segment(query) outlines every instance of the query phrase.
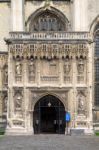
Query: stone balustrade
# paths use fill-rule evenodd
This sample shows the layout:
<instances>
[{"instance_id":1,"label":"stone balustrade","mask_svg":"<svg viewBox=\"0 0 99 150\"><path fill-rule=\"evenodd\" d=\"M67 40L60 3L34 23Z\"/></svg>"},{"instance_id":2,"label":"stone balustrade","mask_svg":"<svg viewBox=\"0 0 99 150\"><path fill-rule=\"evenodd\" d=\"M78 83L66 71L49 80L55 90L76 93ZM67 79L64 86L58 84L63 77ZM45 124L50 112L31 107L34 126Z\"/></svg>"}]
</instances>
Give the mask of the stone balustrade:
<instances>
[{"instance_id":1,"label":"stone balustrade","mask_svg":"<svg viewBox=\"0 0 99 150\"><path fill-rule=\"evenodd\" d=\"M90 40L92 39L92 35L88 32L35 32L31 33L27 32L10 32L10 39L17 40L15 39L24 40Z\"/></svg>"}]
</instances>

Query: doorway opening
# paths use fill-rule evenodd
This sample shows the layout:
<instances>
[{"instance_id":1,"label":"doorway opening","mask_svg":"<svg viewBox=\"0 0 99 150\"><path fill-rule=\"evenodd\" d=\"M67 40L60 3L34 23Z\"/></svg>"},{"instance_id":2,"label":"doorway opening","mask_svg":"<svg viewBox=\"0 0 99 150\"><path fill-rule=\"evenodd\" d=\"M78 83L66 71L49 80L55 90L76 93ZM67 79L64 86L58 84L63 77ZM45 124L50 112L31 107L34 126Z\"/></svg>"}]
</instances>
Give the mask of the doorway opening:
<instances>
[{"instance_id":1,"label":"doorway opening","mask_svg":"<svg viewBox=\"0 0 99 150\"><path fill-rule=\"evenodd\" d=\"M33 121L34 133L37 134L43 133L44 134L65 134L65 108L63 104L57 97L51 95L47 95L43 97L35 104L33 115Z\"/></svg>"}]
</instances>

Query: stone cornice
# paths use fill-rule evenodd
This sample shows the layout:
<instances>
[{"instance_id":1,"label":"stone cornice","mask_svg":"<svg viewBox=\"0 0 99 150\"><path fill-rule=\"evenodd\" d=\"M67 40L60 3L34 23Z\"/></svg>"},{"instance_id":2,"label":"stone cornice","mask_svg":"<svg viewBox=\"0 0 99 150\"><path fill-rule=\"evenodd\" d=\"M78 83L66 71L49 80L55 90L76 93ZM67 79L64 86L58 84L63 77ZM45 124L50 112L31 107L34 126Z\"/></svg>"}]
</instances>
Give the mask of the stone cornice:
<instances>
[{"instance_id":1,"label":"stone cornice","mask_svg":"<svg viewBox=\"0 0 99 150\"><path fill-rule=\"evenodd\" d=\"M61 42L70 43L68 42L72 43L71 42L75 43L77 42L78 44L79 40L81 42L87 43L85 42L92 41L92 35L88 32L35 32L31 33L27 32L10 32L9 37L7 38L5 38L5 40L7 44L14 43L28 43L26 42L32 43L30 42L34 43L38 41L44 42L45 41L49 43L52 42L52 43L54 42L63 43Z\"/></svg>"}]
</instances>

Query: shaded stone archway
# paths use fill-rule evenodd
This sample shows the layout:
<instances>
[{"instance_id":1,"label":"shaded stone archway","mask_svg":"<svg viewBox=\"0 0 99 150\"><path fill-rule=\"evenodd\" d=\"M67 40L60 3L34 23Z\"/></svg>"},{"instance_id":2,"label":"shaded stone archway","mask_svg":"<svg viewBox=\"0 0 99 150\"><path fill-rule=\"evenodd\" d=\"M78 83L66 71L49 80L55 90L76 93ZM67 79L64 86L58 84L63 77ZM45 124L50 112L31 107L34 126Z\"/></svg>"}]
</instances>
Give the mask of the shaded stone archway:
<instances>
[{"instance_id":1,"label":"shaded stone archway","mask_svg":"<svg viewBox=\"0 0 99 150\"><path fill-rule=\"evenodd\" d=\"M41 7L41 8L37 10L30 15L26 23L26 25L27 31L32 32L40 32L44 31L42 32L49 31L69 31L70 27L70 23L66 16L59 10L53 7L48 7L50 8L45 9L45 7Z\"/></svg>"},{"instance_id":2,"label":"shaded stone archway","mask_svg":"<svg viewBox=\"0 0 99 150\"><path fill-rule=\"evenodd\" d=\"M35 105L34 107L33 118L33 122L34 132L35 134L40 133L58 134L65 134L65 108L62 102L56 97L52 95L47 95L45 96L40 99L39 100Z\"/></svg>"}]
</instances>

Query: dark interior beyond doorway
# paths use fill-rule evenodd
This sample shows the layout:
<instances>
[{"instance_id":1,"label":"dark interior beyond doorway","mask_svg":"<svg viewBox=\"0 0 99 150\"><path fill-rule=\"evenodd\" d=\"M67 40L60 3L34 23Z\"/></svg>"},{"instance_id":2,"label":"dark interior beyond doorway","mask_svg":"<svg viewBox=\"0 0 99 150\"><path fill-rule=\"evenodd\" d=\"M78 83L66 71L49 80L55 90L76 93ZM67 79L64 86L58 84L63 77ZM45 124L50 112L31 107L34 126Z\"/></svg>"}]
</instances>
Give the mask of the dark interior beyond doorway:
<instances>
[{"instance_id":1,"label":"dark interior beyond doorway","mask_svg":"<svg viewBox=\"0 0 99 150\"><path fill-rule=\"evenodd\" d=\"M33 116L33 122L34 132L35 134L40 133L47 134L45 133L52 134L64 134L65 132L65 110L64 106L60 100L56 97L51 95L46 95L48 96L45 96L38 101L35 106Z\"/></svg>"}]
</instances>

